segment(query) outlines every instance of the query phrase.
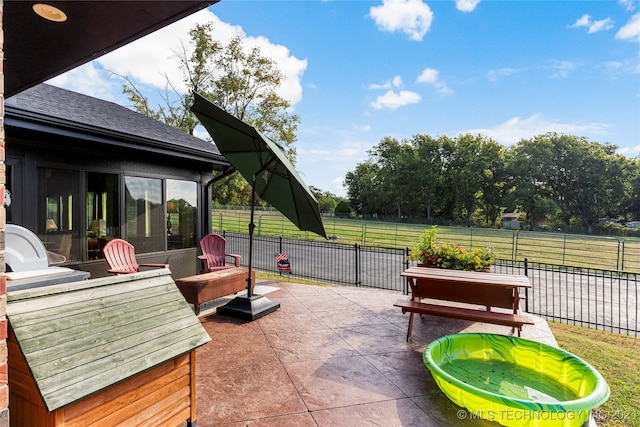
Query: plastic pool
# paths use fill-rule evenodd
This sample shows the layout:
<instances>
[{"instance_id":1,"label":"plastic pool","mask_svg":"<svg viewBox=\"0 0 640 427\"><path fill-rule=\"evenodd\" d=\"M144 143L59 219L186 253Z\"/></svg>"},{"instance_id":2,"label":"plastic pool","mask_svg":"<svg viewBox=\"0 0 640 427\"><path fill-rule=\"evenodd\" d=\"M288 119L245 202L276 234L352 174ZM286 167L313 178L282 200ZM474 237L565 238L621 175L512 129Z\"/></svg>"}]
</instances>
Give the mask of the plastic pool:
<instances>
[{"instance_id":1,"label":"plastic pool","mask_svg":"<svg viewBox=\"0 0 640 427\"><path fill-rule=\"evenodd\" d=\"M600 373L586 362L572 354L558 348L526 339L503 335L471 333L445 336L430 343L424 351L423 359L440 389L457 405L467 408L470 417L484 418L509 426L580 426L589 418L590 410L605 402L609 396L609 387Z\"/></svg>"}]
</instances>

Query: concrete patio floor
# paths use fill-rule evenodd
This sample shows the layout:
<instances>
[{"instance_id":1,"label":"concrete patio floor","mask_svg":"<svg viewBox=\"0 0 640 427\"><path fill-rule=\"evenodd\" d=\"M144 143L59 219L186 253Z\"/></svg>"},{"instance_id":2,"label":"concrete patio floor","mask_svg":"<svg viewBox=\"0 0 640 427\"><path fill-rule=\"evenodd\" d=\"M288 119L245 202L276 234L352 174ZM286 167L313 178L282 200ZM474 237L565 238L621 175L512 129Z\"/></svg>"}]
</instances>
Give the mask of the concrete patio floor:
<instances>
[{"instance_id":1,"label":"concrete patio floor","mask_svg":"<svg viewBox=\"0 0 640 427\"><path fill-rule=\"evenodd\" d=\"M278 310L251 323L215 314L215 305L200 314L200 319L213 341L197 350L197 427L226 426L364 427L372 426L498 426L493 422L478 419L454 404L439 390L422 360L422 352L429 342L444 335L463 332L490 332L510 335L512 328L430 316L416 317L411 341L405 342L409 315L392 305L399 298L409 298L400 292L339 286L319 286L290 283L261 283L256 284L256 293L260 294L261 285L267 284L268 298L281 304ZM525 325L522 332L523 337L555 345L555 340L545 321L536 317L534 326Z\"/></svg>"}]
</instances>

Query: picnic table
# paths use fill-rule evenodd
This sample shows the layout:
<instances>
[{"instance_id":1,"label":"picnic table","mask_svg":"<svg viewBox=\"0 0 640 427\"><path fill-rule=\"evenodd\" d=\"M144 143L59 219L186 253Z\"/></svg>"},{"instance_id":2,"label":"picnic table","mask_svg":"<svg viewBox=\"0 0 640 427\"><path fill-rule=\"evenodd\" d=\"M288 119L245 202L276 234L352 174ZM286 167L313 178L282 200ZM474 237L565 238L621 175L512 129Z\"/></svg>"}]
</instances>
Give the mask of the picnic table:
<instances>
[{"instance_id":1,"label":"picnic table","mask_svg":"<svg viewBox=\"0 0 640 427\"><path fill-rule=\"evenodd\" d=\"M511 326L517 328L519 337L523 324L534 324L530 317L519 313L520 297L520 289L532 288L528 277L521 275L501 274L464 271L425 267L410 267L400 275L407 278L411 291L411 296L409 300L399 300L393 305L402 308L403 313L409 312L410 316L407 337L407 342L411 335L414 313L433 315ZM468 307L452 306L441 301L471 304L481 307ZM501 311L493 311L493 308L509 309L509 312ZM423 300L430 299L429 303Z\"/></svg>"}]
</instances>

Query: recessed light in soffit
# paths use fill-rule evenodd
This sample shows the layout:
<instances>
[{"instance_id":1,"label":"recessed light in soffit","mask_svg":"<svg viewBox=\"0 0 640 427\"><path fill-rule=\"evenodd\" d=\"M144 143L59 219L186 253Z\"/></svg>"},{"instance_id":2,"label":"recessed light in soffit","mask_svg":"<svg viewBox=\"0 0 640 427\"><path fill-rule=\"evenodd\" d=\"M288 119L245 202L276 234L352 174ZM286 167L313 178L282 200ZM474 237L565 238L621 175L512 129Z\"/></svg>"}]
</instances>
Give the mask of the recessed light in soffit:
<instances>
[{"instance_id":1,"label":"recessed light in soffit","mask_svg":"<svg viewBox=\"0 0 640 427\"><path fill-rule=\"evenodd\" d=\"M51 5L46 4L42 3L37 3L32 6L35 13L47 20L55 22L65 22L67 19L67 15L61 10Z\"/></svg>"}]
</instances>

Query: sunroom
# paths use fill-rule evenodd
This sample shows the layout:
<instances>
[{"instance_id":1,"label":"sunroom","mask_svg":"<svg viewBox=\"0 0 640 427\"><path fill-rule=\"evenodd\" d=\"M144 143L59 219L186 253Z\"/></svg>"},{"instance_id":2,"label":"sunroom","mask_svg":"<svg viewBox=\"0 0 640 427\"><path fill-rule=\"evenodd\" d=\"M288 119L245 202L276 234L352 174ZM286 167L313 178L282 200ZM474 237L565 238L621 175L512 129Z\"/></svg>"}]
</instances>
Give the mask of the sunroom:
<instances>
[{"instance_id":1,"label":"sunroom","mask_svg":"<svg viewBox=\"0 0 640 427\"><path fill-rule=\"evenodd\" d=\"M122 238L134 245L139 259L144 262L170 263L173 279L198 273L197 257L198 240L210 229L210 183L213 170L223 170L230 165L219 152L215 145L116 104L45 84L41 84L6 99L6 202L7 222L21 225L36 233L49 251L63 255L66 259L64 266L89 271L92 278L108 275L102 249L110 239Z\"/></svg>"}]
</instances>

